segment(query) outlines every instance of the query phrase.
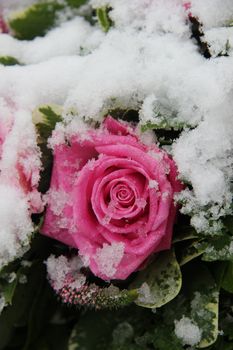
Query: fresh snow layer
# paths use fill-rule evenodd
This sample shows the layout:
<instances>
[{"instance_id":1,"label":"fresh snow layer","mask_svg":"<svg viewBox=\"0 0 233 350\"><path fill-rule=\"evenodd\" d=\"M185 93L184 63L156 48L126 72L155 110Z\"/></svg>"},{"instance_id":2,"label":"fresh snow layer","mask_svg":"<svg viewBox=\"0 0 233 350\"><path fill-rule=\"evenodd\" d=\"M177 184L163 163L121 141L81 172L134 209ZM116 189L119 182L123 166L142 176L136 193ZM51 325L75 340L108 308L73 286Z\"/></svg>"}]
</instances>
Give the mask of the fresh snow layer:
<instances>
[{"instance_id":1,"label":"fresh snow layer","mask_svg":"<svg viewBox=\"0 0 233 350\"><path fill-rule=\"evenodd\" d=\"M0 220L1 224L0 231L0 268L10 261L17 257L21 256L29 247L29 239L33 229L31 221L28 210L27 203L21 192L11 186L1 185L0 183Z\"/></svg>"},{"instance_id":2,"label":"fresh snow layer","mask_svg":"<svg viewBox=\"0 0 233 350\"><path fill-rule=\"evenodd\" d=\"M23 110L29 114L41 104L58 104L64 106L64 117L69 116L71 111L75 118L85 117L99 120L112 108L134 108L139 109L141 124L155 120L154 111L159 109L166 112L172 118L177 115L178 121L197 127L193 130L186 129L172 147L172 153L176 162L182 179L191 184L193 190L185 190L180 199L184 202L183 211L193 215L192 223L199 231L208 230L208 217L217 219L228 212L232 198L230 186L233 158L233 57L230 50L229 57L215 57L207 60L201 55L197 46L191 35L187 12L183 6L186 1L176 0L92 0L91 4L95 7L107 4L111 7L110 16L116 25L107 34L101 32L98 26L90 26L80 16L52 30L44 37L28 41L19 41L6 34L0 35L0 55L14 55L24 66L0 67L0 122L6 125L6 106L13 105L15 110ZM222 26L227 25L233 14L233 4L231 0L222 2L218 0L192 0L190 11L202 20L207 40L219 42L218 46L225 45L225 37L232 41L232 35L230 29L224 32ZM36 138L33 132L25 136L25 123L12 140L12 152L2 158L1 167L6 168L14 155L16 144L28 137L32 143L36 144ZM13 114L19 126L22 118L18 112ZM33 130L32 121L27 117L27 130ZM208 208L208 213L203 212Z\"/></svg>"}]
</instances>

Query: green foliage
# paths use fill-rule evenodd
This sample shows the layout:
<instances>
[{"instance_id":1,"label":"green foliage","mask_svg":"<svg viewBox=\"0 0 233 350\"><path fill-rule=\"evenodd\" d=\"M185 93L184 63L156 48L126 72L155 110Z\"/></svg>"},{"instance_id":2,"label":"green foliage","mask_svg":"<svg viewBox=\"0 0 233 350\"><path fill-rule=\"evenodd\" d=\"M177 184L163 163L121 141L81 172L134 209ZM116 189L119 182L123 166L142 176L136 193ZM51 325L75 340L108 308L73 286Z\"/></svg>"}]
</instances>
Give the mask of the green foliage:
<instances>
[{"instance_id":1,"label":"green foliage","mask_svg":"<svg viewBox=\"0 0 233 350\"><path fill-rule=\"evenodd\" d=\"M228 262L226 267L224 273L221 284L222 289L223 288L230 293L233 293L233 262Z\"/></svg>"},{"instance_id":2,"label":"green foliage","mask_svg":"<svg viewBox=\"0 0 233 350\"><path fill-rule=\"evenodd\" d=\"M0 64L4 65L5 66L19 65L20 64L18 60L16 58L9 56L1 56L0 59Z\"/></svg>"},{"instance_id":3,"label":"green foliage","mask_svg":"<svg viewBox=\"0 0 233 350\"><path fill-rule=\"evenodd\" d=\"M203 254L203 253L205 249L200 247L199 242L198 240L195 240L193 241L184 247L183 247L179 261L180 266L184 265L194 259Z\"/></svg>"},{"instance_id":4,"label":"green foliage","mask_svg":"<svg viewBox=\"0 0 233 350\"><path fill-rule=\"evenodd\" d=\"M19 39L26 40L31 40L37 36L42 36L54 25L57 15L58 11L63 9L64 6L54 1L48 2L44 1L44 2L37 3L31 6L25 10L19 13L16 13L9 21L10 28L14 31L15 36Z\"/></svg>"},{"instance_id":5,"label":"green foliage","mask_svg":"<svg viewBox=\"0 0 233 350\"><path fill-rule=\"evenodd\" d=\"M209 346L215 342L217 338L218 334L218 321L219 293L217 285L213 277L205 265L197 262L190 270L190 266L186 271L186 297L190 304L187 315L197 324L202 331L202 336L200 344L197 346L200 348L204 348ZM199 277L197 278L193 278L194 274Z\"/></svg>"},{"instance_id":6,"label":"green foliage","mask_svg":"<svg viewBox=\"0 0 233 350\"><path fill-rule=\"evenodd\" d=\"M110 29L111 25L111 21L108 15L108 8L106 7L101 7L103 8L99 8L96 10L96 14L98 19L99 24L104 32L106 32Z\"/></svg>"},{"instance_id":7,"label":"green foliage","mask_svg":"<svg viewBox=\"0 0 233 350\"><path fill-rule=\"evenodd\" d=\"M203 255L203 260L206 261L218 261L216 260L223 261L233 261L233 241L232 237L227 234L223 234L222 236L218 237L217 236L212 238L211 240L207 240L202 243L200 243L199 248L201 249L205 248L205 251Z\"/></svg>"},{"instance_id":8,"label":"green foliage","mask_svg":"<svg viewBox=\"0 0 233 350\"><path fill-rule=\"evenodd\" d=\"M142 125L141 128L142 132L144 132L148 130L171 130L178 131L182 130L186 127L190 127L190 126L183 122L182 122L175 118L168 119L165 117L161 117L159 118L154 120L152 124L152 122L148 122L148 123Z\"/></svg>"},{"instance_id":9,"label":"green foliage","mask_svg":"<svg viewBox=\"0 0 233 350\"><path fill-rule=\"evenodd\" d=\"M67 10L65 8L76 9L85 4L87 0L65 0L63 3L55 0L43 0L36 3L22 11L14 14L9 20L9 26L13 31L16 38L23 40L31 40L38 36L42 36L46 34L46 32L54 26L58 17L61 12Z\"/></svg>"},{"instance_id":10,"label":"green foliage","mask_svg":"<svg viewBox=\"0 0 233 350\"><path fill-rule=\"evenodd\" d=\"M74 8L78 8L83 5L88 1L86 0L66 0L66 2L70 7Z\"/></svg>"},{"instance_id":11,"label":"green foliage","mask_svg":"<svg viewBox=\"0 0 233 350\"><path fill-rule=\"evenodd\" d=\"M39 189L43 194L47 191L49 187L52 168L52 154L51 150L47 147L47 143L48 139L51 135L54 129L56 124L62 120L61 114L61 110L59 106L42 106L33 112L33 121L36 127L38 136L38 144L40 148L42 156L42 163L43 169L41 173L41 180L39 185Z\"/></svg>"},{"instance_id":12,"label":"green foliage","mask_svg":"<svg viewBox=\"0 0 233 350\"><path fill-rule=\"evenodd\" d=\"M147 268L141 271L131 286L133 288L139 288L139 294L141 289L143 294L143 288L146 282L146 288L149 287L149 299L143 295L136 300L137 305L149 308L155 308L160 307L176 297L180 290L182 281L181 272L177 261L175 255L173 251L167 251L160 254L154 262L147 266Z\"/></svg>"},{"instance_id":13,"label":"green foliage","mask_svg":"<svg viewBox=\"0 0 233 350\"><path fill-rule=\"evenodd\" d=\"M109 312L110 311L90 311L83 313L80 319L74 327L70 337L68 350L94 350L139 350L148 349L146 345L138 344L136 337L141 333L139 332L144 332L145 328L149 329L151 321L151 314L147 310L138 308L132 305L121 310Z\"/></svg>"}]
</instances>

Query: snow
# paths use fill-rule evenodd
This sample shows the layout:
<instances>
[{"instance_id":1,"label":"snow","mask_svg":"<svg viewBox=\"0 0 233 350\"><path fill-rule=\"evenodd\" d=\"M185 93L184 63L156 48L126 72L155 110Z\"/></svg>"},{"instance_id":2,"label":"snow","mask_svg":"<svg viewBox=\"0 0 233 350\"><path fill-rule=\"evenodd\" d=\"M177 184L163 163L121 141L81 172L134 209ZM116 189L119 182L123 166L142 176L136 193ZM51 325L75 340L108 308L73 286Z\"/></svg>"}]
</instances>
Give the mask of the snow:
<instances>
[{"instance_id":1,"label":"snow","mask_svg":"<svg viewBox=\"0 0 233 350\"><path fill-rule=\"evenodd\" d=\"M0 35L0 56L14 56L20 63L29 64L33 64L48 60L53 57L59 57L59 56L87 54L96 47L103 36L103 33L99 30L95 30L82 18L76 18L68 22L62 23L59 27L51 30L44 38L38 37L31 41L20 41L8 35Z\"/></svg>"},{"instance_id":2,"label":"snow","mask_svg":"<svg viewBox=\"0 0 233 350\"><path fill-rule=\"evenodd\" d=\"M4 266L9 262L16 258L21 256L29 247L31 232L32 234L33 228L28 209L28 205L22 193L18 189L11 186L4 185L0 184L0 220L1 224L0 231L0 267Z\"/></svg>"},{"instance_id":3,"label":"snow","mask_svg":"<svg viewBox=\"0 0 233 350\"><path fill-rule=\"evenodd\" d=\"M178 338L182 340L183 345L189 345L193 346L199 343L201 339L202 333L201 329L194 323L194 321L187 317L183 316L179 321L175 320L175 333Z\"/></svg>"},{"instance_id":4,"label":"snow","mask_svg":"<svg viewBox=\"0 0 233 350\"><path fill-rule=\"evenodd\" d=\"M0 315L6 305L6 302L4 296L0 296Z\"/></svg>"},{"instance_id":5,"label":"snow","mask_svg":"<svg viewBox=\"0 0 233 350\"><path fill-rule=\"evenodd\" d=\"M54 289L58 291L64 287L64 286L68 286L73 289L79 289L85 284L86 278L81 272L80 274L80 269L83 265L81 260L79 256L75 256L68 260L66 256L60 255L57 259L54 255L50 255L46 262L48 277Z\"/></svg>"},{"instance_id":6,"label":"snow","mask_svg":"<svg viewBox=\"0 0 233 350\"><path fill-rule=\"evenodd\" d=\"M30 156L26 159L21 159L21 163L32 173L34 186L39 182L38 174L31 169L31 164L39 169L40 165L35 132L31 119L32 111L40 105L55 104L62 106L65 126L59 124L50 141L51 147L64 142L66 134L70 136L81 126L80 117L101 121L104 115L114 108L127 109L135 108L139 110L140 125L150 122L159 123L162 114L167 121L175 121L188 125L172 147L172 154L176 162L181 178L191 185L191 189L185 189L178 199L183 205L181 211L192 216L192 224L199 231L206 231L209 235L220 228L216 222L210 230L209 219L217 220L230 212L232 190L230 186L233 161L233 100L232 96L233 66L232 48L229 49L229 57L216 57L228 41L232 44L232 28L226 27L233 16L233 4L231 0L222 1L218 0L192 0L190 11L202 21L205 38L209 43L214 57L207 60L200 54L196 42L191 38L190 25L183 1L177 0L92 0L91 4L96 7L107 5L111 7L110 16L116 26L107 33L103 33L97 25L90 26L83 18L78 16L49 31L45 37L35 39L31 41L19 41L6 34L0 34L0 55L12 55L26 65L5 67L0 64L0 138L3 129L9 132L6 140L0 148L2 150L0 187L3 192L9 173L13 179L17 178L15 167L19 153L24 153L26 149L30 149ZM29 197L24 196L15 189L11 189L6 198L4 224L8 245L1 239L0 250L5 262L17 255L20 250L20 241L24 242L32 227L29 215ZM105 255L113 253L114 247L108 246L97 252L96 258L101 268L109 277L113 275L124 248L119 247L116 261L106 265ZM16 8L16 1L2 1L0 8L9 11ZM19 220L10 220L11 205ZM13 203L12 197L20 199ZM20 2L22 6L30 1ZM145 138L149 140L149 133Z\"/></svg>"},{"instance_id":7,"label":"snow","mask_svg":"<svg viewBox=\"0 0 233 350\"><path fill-rule=\"evenodd\" d=\"M153 294L152 296L151 290L149 286L145 281L138 290L139 295L138 297L138 301L144 304L151 304L155 303L155 298Z\"/></svg>"},{"instance_id":8,"label":"snow","mask_svg":"<svg viewBox=\"0 0 233 350\"><path fill-rule=\"evenodd\" d=\"M45 196L46 199L47 197L46 203L50 205L50 207L54 214L58 216L61 215L66 204L68 204L69 200L69 197L67 193L61 190L58 191L50 189L48 193Z\"/></svg>"},{"instance_id":9,"label":"snow","mask_svg":"<svg viewBox=\"0 0 233 350\"><path fill-rule=\"evenodd\" d=\"M124 254L124 243L120 242L119 243L115 242L114 242L110 244L104 243L102 248L98 248L96 251L95 257L95 261L98 266L99 269L102 274L109 278L113 277L116 271L118 266L122 259Z\"/></svg>"},{"instance_id":10,"label":"snow","mask_svg":"<svg viewBox=\"0 0 233 350\"><path fill-rule=\"evenodd\" d=\"M203 24L205 28L209 28L223 26L227 24L232 20L233 6L233 2L230 0L224 0L224 2L221 0L191 0L191 12L193 16L197 16Z\"/></svg>"}]
</instances>

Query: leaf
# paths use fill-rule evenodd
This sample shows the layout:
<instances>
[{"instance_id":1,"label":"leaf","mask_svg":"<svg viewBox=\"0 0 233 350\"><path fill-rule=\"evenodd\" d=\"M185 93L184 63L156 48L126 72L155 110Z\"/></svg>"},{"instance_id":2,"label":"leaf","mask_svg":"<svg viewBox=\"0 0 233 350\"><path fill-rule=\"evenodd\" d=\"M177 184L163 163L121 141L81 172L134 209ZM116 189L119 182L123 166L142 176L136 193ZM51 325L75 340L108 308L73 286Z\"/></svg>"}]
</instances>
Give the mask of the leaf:
<instances>
[{"instance_id":1,"label":"leaf","mask_svg":"<svg viewBox=\"0 0 233 350\"><path fill-rule=\"evenodd\" d=\"M157 325L157 326L152 337L152 341L155 348L155 349L164 350L183 350L183 347L181 343L177 337L175 337L175 336L171 329L168 331L167 326L163 326Z\"/></svg>"},{"instance_id":2,"label":"leaf","mask_svg":"<svg viewBox=\"0 0 233 350\"><path fill-rule=\"evenodd\" d=\"M12 301L15 291L18 280L16 276L12 282L9 282L5 281L5 284L1 283L1 287L2 291L1 293L4 297L5 301L5 303L11 305Z\"/></svg>"},{"instance_id":3,"label":"leaf","mask_svg":"<svg viewBox=\"0 0 233 350\"><path fill-rule=\"evenodd\" d=\"M83 5L88 1L86 0L66 0L67 4L71 7L74 8L78 8Z\"/></svg>"},{"instance_id":4,"label":"leaf","mask_svg":"<svg viewBox=\"0 0 233 350\"><path fill-rule=\"evenodd\" d=\"M225 226L231 235L233 235L233 216L226 216L223 220Z\"/></svg>"},{"instance_id":5,"label":"leaf","mask_svg":"<svg viewBox=\"0 0 233 350\"><path fill-rule=\"evenodd\" d=\"M172 119L168 119L168 120L164 117L160 117L162 118L158 118L158 120L153 122L149 122L145 124L141 125L141 131L144 132L148 130L155 130L159 129L164 130L172 130L177 131L182 130L186 127L191 127L186 124L187 123L181 122L179 121L174 118Z\"/></svg>"},{"instance_id":6,"label":"leaf","mask_svg":"<svg viewBox=\"0 0 233 350\"><path fill-rule=\"evenodd\" d=\"M189 226L186 226L179 230L179 232L175 233L173 236L173 243L176 243L181 242L186 240L190 240L196 238L198 238L198 236L197 232L194 230L195 229Z\"/></svg>"},{"instance_id":7,"label":"leaf","mask_svg":"<svg viewBox=\"0 0 233 350\"><path fill-rule=\"evenodd\" d=\"M218 336L218 319L219 297L219 293L217 285L215 281L207 267L202 263L198 262L188 269L187 270L184 277L186 281L185 285L190 296L190 300L191 310L190 315L186 315L194 320L202 332L202 337L200 342L197 347L200 348L204 348L209 346L213 344L216 340Z\"/></svg>"},{"instance_id":8,"label":"leaf","mask_svg":"<svg viewBox=\"0 0 233 350\"><path fill-rule=\"evenodd\" d=\"M140 296L135 302L137 305L148 308L157 308L167 303L176 297L180 290L182 282L182 278L180 268L173 251L167 251L159 254L158 258L145 269L140 272L135 280L130 287L136 288L137 286ZM144 288L147 295L143 295L143 290Z\"/></svg>"},{"instance_id":9,"label":"leaf","mask_svg":"<svg viewBox=\"0 0 233 350\"><path fill-rule=\"evenodd\" d=\"M53 27L57 16L58 11L62 10L65 6L55 1L51 1L47 2L46 1L37 3L29 7L25 10L15 14L9 19L9 24L10 28L14 31L15 36L19 39L24 40L31 40L38 36L43 36L49 29Z\"/></svg>"},{"instance_id":10,"label":"leaf","mask_svg":"<svg viewBox=\"0 0 233 350\"><path fill-rule=\"evenodd\" d=\"M229 262L225 270L221 285L223 289L230 293L233 293L233 262Z\"/></svg>"},{"instance_id":11,"label":"leaf","mask_svg":"<svg viewBox=\"0 0 233 350\"><path fill-rule=\"evenodd\" d=\"M203 300L204 301L199 304L199 306L203 312L203 315L198 319L197 323L203 331L202 338L200 344L197 346L200 348L205 348L213 344L216 340L218 336L218 310L219 306L218 304L219 302L218 295L217 291L213 289L214 290L210 291L204 295L200 295Z\"/></svg>"},{"instance_id":12,"label":"leaf","mask_svg":"<svg viewBox=\"0 0 233 350\"><path fill-rule=\"evenodd\" d=\"M50 183L51 174L52 168L52 161L53 159L51 149L47 148L47 143L48 139L51 135L57 123L62 120L61 113L62 112L60 106L54 105L48 105L40 107L34 111L32 119L36 127L38 136L38 144L40 148L42 156L42 161L43 169L40 175L41 178L39 186L39 191L44 193L48 190Z\"/></svg>"},{"instance_id":13,"label":"leaf","mask_svg":"<svg viewBox=\"0 0 233 350\"><path fill-rule=\"evenodd\" d=\"M200 248L199 245L199 241L194 241L182 249L181 258L180 256L179 263L181 267L195 258L201 255L205 250L204 248Z\"/></svg>"},{"instance_id":14,"label":"leaf","mask_svg":"<svg viewBox=\"0 0 233 350\"><path fill-rule=\"evenodd\" d=\"M18 60L15 58L11 56L1 56L0 59L0 64L4 65L5 66L19 65L20 64Z\"/></svg>"},{"instance_id":15,"label":"leaf","mask_svg":"<svg viewBox=\"0 0 233 350\"><path fill-rule=\"evenodd\" d=\"M99 312L88 312L82 315L82 317L72 331L69 343L68 350L103 350L107 350L112 340L112 333L114 328L116 324L116 319L112 316L110 312L97 311Z\"/></svg>"},{"instance_id":16,"label":"leaf","mask_svg":"<svg viewBox=\"0 0 233 350\"><path fill-rule=\"evenodd\" d=\"M97 15L98 21L103 31L106 32L110 29L111 25L111 21L108 15L108 9L107 7L104 7L96 9L96 13Z\"/></svg>"},{"instance_id":17,"label":"leaf","mask_svg":"<svg viewBox=\"0 0 233 350\"><path fill-rule=\"evenodd\" d=\"M25 275L27 276L27 283L18 283L15 290L12 301L12 305L9 306L4 309L0 317L0 349L5 349L7 345L10 341L14 339L14 335L16 331L15 326L22 327L26 325L28 320L29 312L40 281L45 278L44 271L44 266L41 264L35 263L29 268L24 268Z\"/></svg>"},{"instance_id":18,"label":"leaf","mask_svg":"<svg viewBox=\"0 0 233 350\"><path fill-rule=\"evenodd\" d=\"M233 261L233 241L232 237L226 234L215 239L211 239L211 241L207 242L203 242L203 248L205 248L205 251L202 258L203 261L214 261L218 260L223 261Z\"/></svg>"}]
</instances>

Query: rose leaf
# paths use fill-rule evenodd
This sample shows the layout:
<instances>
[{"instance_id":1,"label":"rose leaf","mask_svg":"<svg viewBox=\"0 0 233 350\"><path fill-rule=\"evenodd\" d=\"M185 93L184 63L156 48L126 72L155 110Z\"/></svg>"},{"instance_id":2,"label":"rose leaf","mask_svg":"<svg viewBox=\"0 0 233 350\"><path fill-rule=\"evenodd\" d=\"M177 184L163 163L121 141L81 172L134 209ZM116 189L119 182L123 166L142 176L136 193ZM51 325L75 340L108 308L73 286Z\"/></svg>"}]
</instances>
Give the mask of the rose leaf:
<instances>
[{"instance_id":1,"label":"rose leaf","mask_svg":"<svg viewBox=\"0 0 233 350\"><path fill-rule=\"evenodd\" d=\"M181 288L182 282L182 278L180 268L175 255L173 251L167 251L161 253L158 258L145 269L140 272L135 280L130 287L137 287L138 289L139 296L135 302L137 305L148 308L157 308L167 303L176 297L179 292Z\"/></svg>"}]
</instances>

